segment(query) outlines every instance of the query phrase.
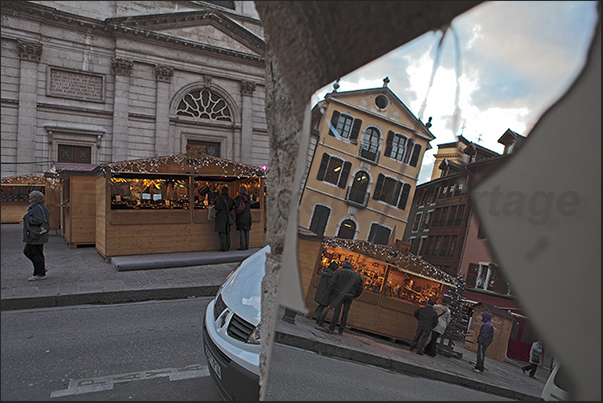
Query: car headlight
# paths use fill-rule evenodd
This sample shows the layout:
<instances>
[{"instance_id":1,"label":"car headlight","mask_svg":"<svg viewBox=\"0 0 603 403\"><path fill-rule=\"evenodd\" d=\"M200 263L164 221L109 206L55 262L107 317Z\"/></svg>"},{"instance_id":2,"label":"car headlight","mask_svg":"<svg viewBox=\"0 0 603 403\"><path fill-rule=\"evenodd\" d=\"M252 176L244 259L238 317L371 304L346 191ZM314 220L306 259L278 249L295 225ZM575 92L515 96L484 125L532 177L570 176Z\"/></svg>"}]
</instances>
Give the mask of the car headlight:
<instances>
[{"instance_id":1,"label":"car headlight","mask_svg":"<svg viewBox=\"0 0 603 403\"><path fill-rule=\"evenodd\" d=\"M258 324L249 336L247 340L247 343L252 344L260 344L260 325L262 324Z\"/></svg>"}]
</instances>

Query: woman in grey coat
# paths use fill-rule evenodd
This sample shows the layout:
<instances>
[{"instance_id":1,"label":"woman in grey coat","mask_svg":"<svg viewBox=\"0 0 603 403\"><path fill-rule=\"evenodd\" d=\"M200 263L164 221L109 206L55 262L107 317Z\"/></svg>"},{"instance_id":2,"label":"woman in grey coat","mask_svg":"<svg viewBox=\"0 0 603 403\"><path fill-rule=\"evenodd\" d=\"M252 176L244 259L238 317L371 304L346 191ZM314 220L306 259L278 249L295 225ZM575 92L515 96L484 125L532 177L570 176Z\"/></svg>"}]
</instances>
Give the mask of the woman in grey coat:
<instances>
[{"instance_id":1,"label":"woman in grey coat","mask_svg":"<svg viewBox=\"0 0 603 403\"><path fill-rule=\"evenodd\" d=\"M28 278L29 281L41 280L46 278L45 257L43 251L44 244L48 243L49 239L49 233L47 232L36 238L29 233L29 229L30 225L40 225L44 222L49 223L49 218L50 214L45 205L45 197L43 193L39 191L32 191L29 195L29 200L30 204L27 208L27 212L23 218L23 241L25 245L23 252L26 257L32 262L34 269L33 276Z\"/></svg>"},{"instance_id":2,"label":"woman in grey coat","mask_svg":"<svg viewBox=\"0 0 603 403\"><path fill-rule=\"evenodd\" d=\"M249 234L252 222L252 217L250 209L250 200L246 186L240 186L239 192L234 201L236 216L235 220L236 228L239 232L239 246L238 250L245 250L249 249ZM237 207L242 199L244 210L241 212L237 211Z\"/></svg>"}]
</instances>

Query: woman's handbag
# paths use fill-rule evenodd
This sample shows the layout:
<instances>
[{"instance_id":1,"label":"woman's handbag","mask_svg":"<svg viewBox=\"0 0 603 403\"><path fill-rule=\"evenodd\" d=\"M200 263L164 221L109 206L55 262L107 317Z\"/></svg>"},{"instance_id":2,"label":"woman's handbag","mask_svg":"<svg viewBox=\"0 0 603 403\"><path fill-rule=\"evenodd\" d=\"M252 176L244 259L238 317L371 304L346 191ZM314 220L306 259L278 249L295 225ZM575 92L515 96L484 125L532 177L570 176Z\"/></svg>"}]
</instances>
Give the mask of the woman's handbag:
<instances>
[{"instance_id":1,"label":"woman's handbag","mask_svg":"<svg viewBox=\"0 0 603 403\"><path fill-rule=\"evenodd\" d=\"M208 209L208 220L215 220L216 216L216 210L214 206L210 206Z\"/></svg>"},{"instance_id":2,"label":"woman's handbag","mask_svg":"<svg viewBox=\"0 0 603 403\"><path fill-rule=\"evenodd\" d=\"M235 217L233 212L231 210L228 214L228 221L229 225L235 224L234 223L235 221Z\"/></svg>"},{"instance_id":3,"label":"woman's handbag","mask_svg":"<svg viewBox=\"0 0 603 403\"><path fill-rule=\"evenodd\" d=\"M50 229L50 226L48 221L44 213L44 211L42 208L42 212L44 217L44 221L39 225L33 225L26 222L28 227L26 231L27 234L31 236L31 238L35 239L39 239L42 235L46 234ZM41 209L39 205L37 206Z\"/></svg>"}]
</instances>

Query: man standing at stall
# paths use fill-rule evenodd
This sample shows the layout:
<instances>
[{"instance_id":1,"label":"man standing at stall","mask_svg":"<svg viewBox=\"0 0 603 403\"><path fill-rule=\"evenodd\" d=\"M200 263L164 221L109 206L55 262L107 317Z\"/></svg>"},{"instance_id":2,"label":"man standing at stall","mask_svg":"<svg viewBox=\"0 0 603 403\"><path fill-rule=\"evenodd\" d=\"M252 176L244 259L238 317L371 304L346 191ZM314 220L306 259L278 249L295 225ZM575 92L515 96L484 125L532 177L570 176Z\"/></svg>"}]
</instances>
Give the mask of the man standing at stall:
<instances>
[{"instance_id":1,"label":"man standing at stall","mask_svg":"<svg viewBox=\"0 0 603 403\"><path fill-rule=\"evenodd\" d=\"M334 332L341 312L341 321L339 324L338 334L342 334L346 325L349 310L354 299L360 296L363 290L363 283L362 276L352 270L350 261L346 259L342 264L341 268L335 272L329 283L329 294L331 297L331 301L327 309L323 310L316 320L318 326L322 327L324 324L324 319L330 309L334 309L333 317L328 329L332 332Z\"/></svg>"},{"instance_id":2,"label":"man standing at stall","mask_svg":"<svg viewBox=\"0 0 603 403\"><path fill-rule=\"evenodd\" d=\"M416 354L423 355L423 351L424 345L432 330L438 324L438 315L434 309L435 300L429 299L426 307L419 308L414 311L414 315L418 322L417 328L415 336L410 345L410 350L411 352L417 349Z\"/></svg>"}]
</instances>

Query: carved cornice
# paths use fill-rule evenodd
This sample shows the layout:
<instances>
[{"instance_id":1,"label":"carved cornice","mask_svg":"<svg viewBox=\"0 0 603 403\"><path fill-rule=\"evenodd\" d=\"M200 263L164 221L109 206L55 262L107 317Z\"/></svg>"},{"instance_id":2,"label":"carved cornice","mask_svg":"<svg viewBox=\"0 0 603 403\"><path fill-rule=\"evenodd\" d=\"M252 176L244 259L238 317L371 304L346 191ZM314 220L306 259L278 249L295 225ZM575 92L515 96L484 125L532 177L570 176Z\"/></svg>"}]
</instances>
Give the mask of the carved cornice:
<instances>
[{"instance_id":1,"label":"carved cornice","mask_svg":"<svg viewBox=\"0 0 603 403\"><path fill-rule=\"evenodd\" d=\"M174 68L169 66L156 65L155 68L155 77L157 81L168 82L169 84L172 80L174 73Z\"/></svg>"},{"instance_id":2,"label":"carved cornice","mask_svg":"<svg viewBox=\"0 0 603 403\"><path fill-rule=\"evenodd\" d=\"M240 86L241 84L241 94L244 95L252 96L255 90L256 86L256 84L252 82L246 81L241 81Z\"/></svg>"},{"instance_id":3,"label":"carved cornice","mask_svg":"<svg viewBox=\"0 0 603 403\"><path fill-rule=\"evenodd\" d=\"M42 44L36 42L32 42L21 40L17 40L17 47L18 55L21 60L25 60L35 62L40 62L41 57L42 53Z\"/></svg>"},{"instance_id":4,"label":"carved cornice","mask_svg":"<svg viewBox=\"0 0 603 403\"><path fill-rule=\"evenodd\" d=\"M132 68L133 64L133 60L124 58L114 57L111 64L112 72L114 74L126 75L130 75Z\"/></svg>"}]
</instances>

